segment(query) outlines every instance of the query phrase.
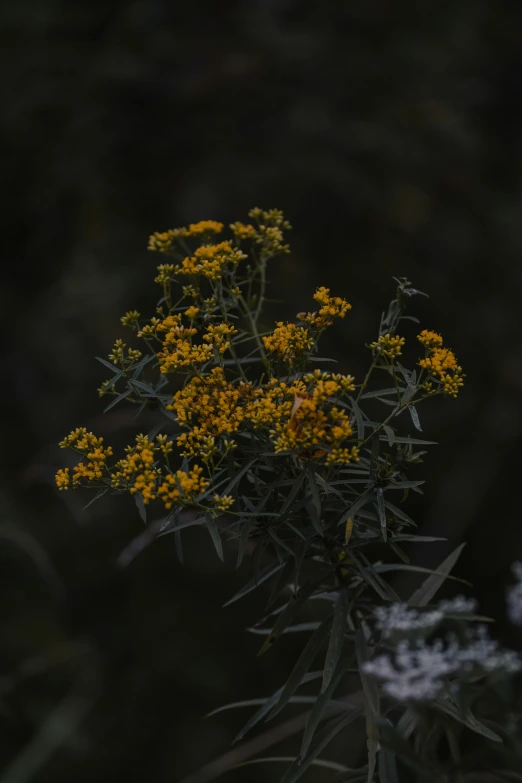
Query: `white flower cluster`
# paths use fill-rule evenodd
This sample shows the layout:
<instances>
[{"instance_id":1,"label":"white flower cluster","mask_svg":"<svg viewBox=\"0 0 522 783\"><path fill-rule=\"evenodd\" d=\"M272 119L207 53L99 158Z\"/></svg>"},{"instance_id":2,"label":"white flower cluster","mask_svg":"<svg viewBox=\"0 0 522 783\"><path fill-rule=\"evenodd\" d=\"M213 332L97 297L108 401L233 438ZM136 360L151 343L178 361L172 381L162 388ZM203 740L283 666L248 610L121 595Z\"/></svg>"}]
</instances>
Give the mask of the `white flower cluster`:
<instances>
[{"instance_id":1,"label":"white flower cluster","mask_svg":"<svg viewBox=\"0 0 522 783\"><path fill-rule=\"evenodd\" d=\"M376 627L381 633L384 639L400 633L409 633L422 630L430 630L447 617L455 617L472 614L476 611L477 605L476 600L459 596L453 599L442 601L438 604L437 608L426 612L421 612L416 609L409 608L406 603L396 603L386 606L377 607L374 612L376 619Z\"/></svg>"},{"instance_id":2,"label":"white flower cluster","mask_svg":"<svg viewBox=\"0 0 522 783\"><path fill-rule=\"evenodd\" d=\"M516 584L507 591L507 611L510 621L515 625L522 626L522 562L517 562L512 565L512 570L517 580Z\"/></svg>"},{"instance_id":3,"label":"white flower cluster","mask_svg":"<svg viewBox=\"0 0 522 783\"><path fill-rule=\"evenodd\" d=\"M445 642L439 639L431 643L424 641L418 641L414 644L405 640L401 640L393 654L383 654L364 664L362 671L381 680L383 692L401 702L433 700L443 688L449 676L464 678L468 675L483 675L499 672L510 675L522 669L522 662L515 652L501 649L496 641L490 639L486 626L479 626L469 637L468 646L462 646L453 635Z\"/></svg>"}]
</instances>

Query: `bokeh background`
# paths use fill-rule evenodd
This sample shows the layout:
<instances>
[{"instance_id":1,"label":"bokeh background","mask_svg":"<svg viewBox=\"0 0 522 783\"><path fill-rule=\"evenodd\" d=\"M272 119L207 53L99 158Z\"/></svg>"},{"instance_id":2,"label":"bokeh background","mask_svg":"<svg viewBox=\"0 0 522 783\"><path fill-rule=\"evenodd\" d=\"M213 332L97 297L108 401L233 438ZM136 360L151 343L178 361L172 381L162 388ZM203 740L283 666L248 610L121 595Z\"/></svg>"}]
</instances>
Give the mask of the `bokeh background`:
<instances>
[{"instance_id":1,"label":"bokeh background","mask_svg":"<svg viewBox=\"0 0 522 783\"><path fill-rule=\"evenodd\" d=\"M246 712L203 719L206 712L228 701L270 694L289 672L297 642L287 637L267 657L255 658L259 640L243 630L263 613L264 594L222 610L221 605L248 576L248 564L236 573L233 549L220 564L205 534L185 536L185 566L179 565L171 536L152 543L122 569L117 557L144 528L130 498L105 499L84 511L88 496L55 491L52 476L64 457L56 442L82 423L108 438L134 431L133 412L123 408L104 416L95 389L106 375L93 356L105 356L122 330L118 318L129 308L152 311L156 293L152 278L157 259L145 250L149 233L200 219L242 220L251 206L281 207L293 225L292 254L273 263L271 317L287 318L310 305L315 285L327 285L354 304L352 314L331 335L329 349L347 371L361 377L381 311L394 293L393 275L406 275L431 297L412 306L424 325L442 332L466 369L466 387L457 401L433 401L422 417L426 437L439 441L423 465L428 481L424 497L410 507L425 534L446 536L449 543L411 553L421 564L434 565L461 540L469 541L458 574L472 581L484 612L498 618L496 633L506 643L520 648L522 639L505 621L504 593L512 560L522 557L519 453L522 428L522 323L520 316L522 257L522 8L516 0L462 0L458 3L379 0L222 0L218 4L196 0L9 0L1 7L3 221L1 307L5 322L1 335L3 442L0 499L0 783L111 781L177 783L226 751ZM278 778L279 768L265 765L228 773L222 780L267 782ZM328 781L332 774L314 772L309 780Z\"/></svg>"}]
</instances>

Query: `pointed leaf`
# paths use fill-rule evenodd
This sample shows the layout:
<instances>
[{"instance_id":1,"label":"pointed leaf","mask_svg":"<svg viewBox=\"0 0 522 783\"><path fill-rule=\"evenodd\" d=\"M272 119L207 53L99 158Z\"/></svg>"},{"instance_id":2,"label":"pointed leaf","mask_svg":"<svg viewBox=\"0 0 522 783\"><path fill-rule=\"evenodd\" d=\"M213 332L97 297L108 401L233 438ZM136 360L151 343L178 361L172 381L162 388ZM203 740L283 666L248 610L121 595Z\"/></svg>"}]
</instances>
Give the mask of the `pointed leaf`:
<instances>
[{"instance_id":1,"label":"pointed leaf","mask_svg":"<svg viewBox=\"0 0 522 783\"><path fill-rule=\"evenodd\" d=\"M294 693L326 640L331 624L331 618L325 618L319 627L314 633L301 653L286 683L283 688L280 698L268 716L268 719L272 719L276 715L285 707L289 699Z\"/></svg>"},{"instance_id":2,"label":"pointed leaf","mask_svg":"<svg viewBox=\"0 0 522 783\"><path fill-rule=\"evenodd\" d=\"M423 606L427 605L438 591L453 568L457 561L465 545L465 541L457 547L441 564L435 573L428 577L418 590L414 592L408 601L408 606Z\"/></svg>"},{"instance_id":3,"label":"pointed leaf","mask_svg":"<svg viewBox=\"0 0 522 783\"><path fill-rule=\"evenodd\" d=\"M408 407L411 417L413 423L416 429L422 432L422 429L417 411L414 405L408 405Z\"/></svg>"},{"instance_id":4,"label":"pointed leaf","mask_svg":"<svg viewBox=\"0 0 522 783\"><path fill-rule=\"evenodd\" d=\"M258 655L264 654L274 643L284 630L292 621L294 617L315 589L316 587L316 582L309 582L300 589L299 593L293 594L276 621L272 632L265 641L259 651Z\"/></svg>"},{"instance_id":5,"label":"pointed leaf","mask_svg":"<svg viewBox=\"0 0 522 783\"><path fill-rule=\"evenodd\" d=\"M138 511L139 515L144 524L146 524L147 518L146 508L143 499L141 492L138 492L133 495Z\"/></svg>"},{"instance_id":6,"label":"pointed leaf","mask_svg":"<svg viewBox=\"0 0 522 783\"><path fill-rule=\"evenodd\" d=\"M241 740L245 735L267 715L277 702L281 696L283 691L283 686L276 691L272 696L266 699L260 708L247 722L232 742L234 744ZM322 676L322 671L316 671L305 674L298 685L302 685L317 679Z\"/></svg>"},{"instance_id":7,"label":"pointed leaf","mask_svg":"<svg viewBox=\"0 0 522 783\"><path fill-rule=\"evenodd\" d=\"M310 749L308 756L304 759L298 758L288 770L282 779L280 783L296 783L314 762L325 747L331 742L334 737L354 720L362 714L360 707L352 710L349 714L335 717L328 721L317 735L315 740Z\"/></svg>"},{"instance_id":8,"label":"pointed leaf","mask_svg":"<svg viewBox=\"0 0 522 783\"><path fill-rule=\"evenodd\" d=\"M254 526L255 522L254 518L250 517L245 519L240 520L240 528L237 563L235 568L239 568L244 557L248 543L251 528Z\"/></svg>"},{"instance_id":9,"label":"pointed leaf","mask_svg":"<svg viewBox=\"0 0 522 783\"><path fill-rule=\"evenodd\" d=\"M276 563L267 567L256 576L250 580L222 606L225 607L233 603L246 595L255 589L283 567L282 563Z\"/></svg>"},{"instance_id":10,"label":"pointed leaf","mask_svg":"<svg viewBox=\"0 0 522 783\"><path fill-rule=\"evenodd\" d=\"M323 681L321 690L324 694L336 670L342 652L346 627L347 614L350 602L348 591L341 588L336 601L332 629L324 667Z\"/></svg>"},{"instance_id":11,"label":"pointed leaf","mask_svg":"<svg viewBox=\"0 0 522 783\"><path fill-rule=\"evenodd\" d=\"M304 731L301 746L300 757L305 758L317 728L330 701L331 697L344 675L349 664L346 660L338 661L336 667L329 680L327 687L323 689L321 695L315 699L314 707L311 712Z\"/></svg>"},{"instance_id":12,"label":"pointed leaf","mask_svg":"<svg viewBox=\"0 0 522 783\"><path fill-rule=\"evenodd\" d=\"M217 554L221 561L224 561L224 557L222 541L221 536L217 527L216 521L212 515L208 514L205 519L205 522L213 543Z\"/></svg>"},{"instance_id":13,"label":"pointed leaf","mask_svg":"<svg viewBox=\"0 0 522 783\"><path fill-rule=\"evenodd\" d=\"M382 535L385 542L387 541L387 526L386 513L382 488L379 487L376 489L377 507L381 530Z\"/></svg>"}]
</instances>

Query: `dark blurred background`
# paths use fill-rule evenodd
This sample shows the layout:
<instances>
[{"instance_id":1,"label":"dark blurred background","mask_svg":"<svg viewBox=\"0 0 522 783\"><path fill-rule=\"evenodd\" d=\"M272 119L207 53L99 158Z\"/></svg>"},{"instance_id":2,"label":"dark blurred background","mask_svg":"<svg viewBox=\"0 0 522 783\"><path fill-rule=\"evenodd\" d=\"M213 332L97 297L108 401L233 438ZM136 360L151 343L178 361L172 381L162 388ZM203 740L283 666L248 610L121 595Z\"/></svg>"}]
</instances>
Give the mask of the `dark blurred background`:
<instances>
[{"instance_id":1,"label":"dark blurred background","mask_svg":"<svg viewBox=\"0 0 522 783\"><path fill-rule=\"evenodd\" d=\"M288 674L298 642L288 636L267 657L255 658L260 639L243 631L263 613L265 594L221 610L221 605L249 575L249 564L236 573L232 548L221 565L204 533L185 536L185 566L179 564L170 535L150 544L124 570L116 565L120 551L144 529L130 498L105 499L83 511L88 495L56 492L52 476L64 458L56 443L71 429L84 424L109 439L135 432L134 412L119 408L104 417L95 389L106 375L93 356L105 356L122 330L118 319L129 308L152 312L157 294L152 279L157 258L145 250L149 233L201 219L244 220L250 206L281 207L293 225L292 254L273 263L271 317L288 318L310 306L315 285L327 285L353 303L353 313L333 331L328 348L360 380L381 312L394 293L393 275L406 275L432 298L412 303L424 326L441 332L466 369L466 386L457 401L435 400L421 412L425 436L438 441L422 468L428 480L424 497L410 506L424 532L448 537L448 543L411 553L419 563L433 565L462 540L469 541L458 572L472 581L483 611L499 619L495 630L505 643L520 647L521 637L505 623L504 591L513 559L522 559L519 460L522 420L521 225L522 189L522 8L516 0L463 0L459 2L255 0L134 0L91 3L86 0L9 0L1 6L3 242L2 328L3 464L0 498L0 783L113 781L175 783L224 752L248 713L243 710L204 720L205 713L224 702L270 694ZM280 766L262 765L230 773L223 780L264 782L278 779ZM309 780L330 781L332 773L317 771ZM276 745L268 755L288 752Z\"/></svg>"}]
</instances>

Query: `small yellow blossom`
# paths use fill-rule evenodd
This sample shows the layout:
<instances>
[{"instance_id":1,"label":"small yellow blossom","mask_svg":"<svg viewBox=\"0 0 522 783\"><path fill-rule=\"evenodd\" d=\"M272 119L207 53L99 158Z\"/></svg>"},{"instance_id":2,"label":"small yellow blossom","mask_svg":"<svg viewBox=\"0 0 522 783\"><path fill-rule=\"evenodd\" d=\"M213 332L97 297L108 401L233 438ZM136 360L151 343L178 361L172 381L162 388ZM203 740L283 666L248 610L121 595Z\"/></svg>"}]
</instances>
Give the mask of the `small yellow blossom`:
<instances>
[{"instance_id":1,"label":"small yellow blossom","mask_svg":"<svg viewBox=\"0 0 522 783\"><path fill-rule=\"evenodd\" d=\"M64 469L60 469L57 471L55 479L57 487L60 490L68 489L71 483L70 471L69 467Z\"/></svg>"},{"instance_id":2,"label":"small yellow blossom","mask_svg":"<svg viewBox=\"0 0 522 783\"><path fill-rule=\"evenodd\" d=\"M304 312L298 314L297 318L312 327L321 330L332 325L335 318L344 318L346 314L352 307L347 301L339 297L334 297L330 296L330 289L325 287L319 287L314 294L314 298L321 306L319 312L306 313Z\"/></svg>"},{"instance_id":3,"label":"small yellow blossom","mask_svg":"<svg viewBox=\"0 0 522 783\"><path fill-rule=\"evenodd\" d=\"M435 332L424 329L418 336L418 340L424 345L428 348L440 348L443 343L443 339L441 335Z\"/></svg>"},{"instance_id":4,"label":"small yellow blossom","mask_svg":"<svg viewBox=\"0 0 522 783\"><path fill-rule=\"evenodd\" d=\"M255 238L256 231L255 227L250 224L245 224L241 222L237 221L234 223L230 224L230 228L237 239L242 240L246 240Z\"/></svg>"},{"instance_id":5,"label":"small yellow blossom","mask_svg":"<svg viewBox=\"0 0 522 783\"><path fill-rule=\"evenodd\" d=\"M300 359L312 348L314 341L307 329L298 326L292 323L277 322L276 327L271 335L263 337L263 343L268 351L276 354L278 358L288 364L293 364L296 360Z\"/></svg>"},{"instance_id":6,"label":"small yellow blossom","mask_svg":"<svg viewBox=\"0 0 522 783\"><path fill-rule=\"evenodd\" d=\"M125 356L125 348L128 346L119 338L115 343L112 353L108 357L115 365L119 364L126 367L129 367L141 358L142 354L139 350L128 348L127 351L127 356Z\"/></svg>"},{"instance_id":7,"label":"small yellow blossom","mask_svg":"<svg viewBox=\"0 0 522 783\"><path fill-rule=\"evenodd\" d=\"M203 245L196 249L193 256L189 256L183 259L182 263L174 268L174 272L182 275L195 277L202 276L212 280L216 280L221 279L224 269L227 265L236 266L247 256L236 248L233 248L230 242L226 241L216 244Z\"/></svg>"},{"instance_id":8,"label":"small yellow blossom","mask_svg":"<svg viewBox=\"0 0 522 783\"><path fill-rule=\"evenodd\" d=\"M355 462L359 460L359 449L355 446L351 448L333 448L331 452L327 456L325 461L327 465L340 464L348 464L355 461Z\"/></svg>"},{"instance_id":9,"label":"small yellow blossom","mask_svg":"<svg viewBox=\"0 0 522 783\"><path fill-rule=\"evenodd\" d=\"M207 334L203 335L203 340L210 343L222 354L230 347L231 342L228 338L238 333L236 328L228 324L223 323L216 325L209 325L207 328Z\"/></svg>"},{"instance_id":10,"label":"small yellow blossom","mask_svg":"<svg viewBox=\"0 0 522 783\"><path fill-rule=\"evenodd\" d=\"M154 278L154 282L164 286L168 285L174 278L176 271L176 266L173 264L161 264L157 267L158 275Z\"/></svg>"},{"instance_id":11,"label":"small yellow blossom","mask_svg":"<svg viewBox=\"0 0 522 783\"><path fill-rule=\"evenodd\" d=\"M114 384L109 380L104 380L98 389L97 389L99 397L102 397L108 394L116 394L116 389Z\"/></svg>"},{"instance_id":12,"label":"small yellow blossom","mask_svg":"<svg viewBox=\"0 0 522 783\"><path fill-rule=\"evenodd\" d=\"M185 316L190 320L194 320L200 311L199 308L192 305L185 310Z\"/></svg>"},{"instance_id":13,"label":"small yellow blossom","mask_svg":"<svg viewBox=\"0 0 522 783\"><path fill-rule=\"evenodd\" d=\"M113 455L112 447L103 447L103 437L98 437L84 428L78 428L73 431L58 445L62 448L72 448L82 455L82 460L73 468L72 477L72 485L77 486L84 480L89 482L102 479L107 474L107 458ZM66 473L58 471L56 478L57 486L61 489L66 489L71 483L69 469Z\"/></svg>"},{"instance_id":14,"label":"small yellow blossom","mask_svg":"<svg viewBox=\"0 0 522 783\"><path fill-rule=\"evenodd\" d=\"M176 228L178 229L173 229L163 232L155 232L149 237L148 246L148 250L158 252L167 253L176 239L188 236L187 228Z\"/></svg>"},{"instance_id":15,"label":"small yellow blossom","mask_svg":"<svg viewBox=\"0 0 522 783\"><path fill-rule=\"evenodd\" d=\"M196 223L191 223L188 228L188 235L194 237L210 233L219 234L223 230L224 224L213 220L203 220Z\"/></svg>"},{"instance_id":16,"label":"small yellow blossom","mask_svg":"<svg viewBox=\"0 0 522 783\"><path fill-rule=\"evenodd\" d=\"M389 333L384 334L379 337L377 341L370 343L368 347L384 356L393 360L402 353L402 348L405 343L405 338L397 336L393 336Z\"/></svg>"},{"instance_id":17,"label":"small yellow blossom","mask_svg":"<svg viewBox=\"0 0 522 783\"><path fill-rule=\"evenodd\" d=\"M427 356L418 362L419 366L428 371L431 377L435 378L441 383L443 393L453 397L458 395L459 388L464 385L462 368L458 363L455 354L449 349L442 346L443 341L441 336L434 332L423 330L418 337L419 341L427 347ZM430 388L429 393L434 393Z\"/></svg>"},{"instance_id":18,"label":"small yellow blossom","mask_svg":"<svg viewBox=\"0 0 522 783\"><path fill-rule=\"evenodd\" d=\"M214 503L215 507L218 511L225 512L234 505L234 498L231 496L220 496L216 494L213 498Z\"/></svg>"},{"instance_id":19,"label":"small yellow blossom","mask_svg":"<svg viewBox=\"0 0 522 783\"><path fill-rule=\"evenodd\" d=\"M189 471L178 470L175 474L168 473L158 487L157 494L163 500L166 510L170 509L175 502L190 503L209 486L209 481L203 477L203 468L195 464Z\"/></svg>"},{"instance_id":20,"label":"small yellow blossom","mask_svg":"<svg viewBox=\"0 0 522 783\"><path fill-rule=\"evenodd\" d=\"M138 311L134 310L135 311L128 311L121 319L121 323L126 326L129 326L133 328L137 328L139 319L141 315Z\"/></svg>"}]
</instances>

